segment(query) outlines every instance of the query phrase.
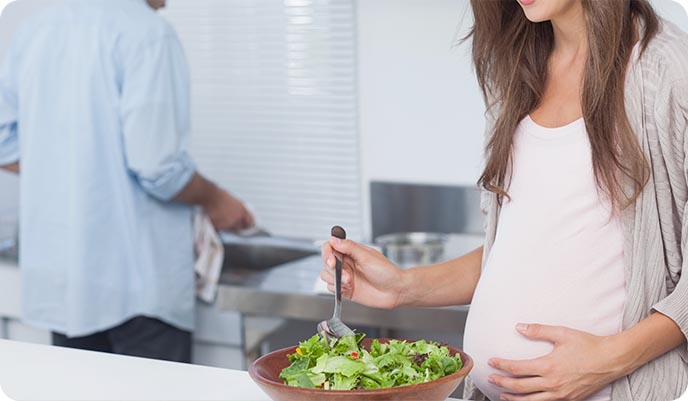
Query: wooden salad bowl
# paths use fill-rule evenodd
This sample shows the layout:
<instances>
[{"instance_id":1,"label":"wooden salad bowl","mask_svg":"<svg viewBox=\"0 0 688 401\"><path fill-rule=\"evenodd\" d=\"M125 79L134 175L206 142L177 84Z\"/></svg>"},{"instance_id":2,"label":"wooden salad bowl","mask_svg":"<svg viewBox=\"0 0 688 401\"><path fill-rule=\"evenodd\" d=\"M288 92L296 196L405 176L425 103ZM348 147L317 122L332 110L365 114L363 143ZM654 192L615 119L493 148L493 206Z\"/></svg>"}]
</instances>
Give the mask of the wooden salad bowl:
<instances>
[{"instance_id":1,"label":"wooden salad bowl","mask_svg":"<svg viewBox=\"0 0 688 401\"><path fill-rule=\"evenodd\" d=\"M447 346L451 355L460 354L463 365L460 370L450 375L429 382L383 389L351 390L330 390L303 388L287 386L279 376L280 372L290 365L288 355L295 353L297 346L275 351L263 356L252 363L249 369L249 375L273 401L349 401L353 400L362 401L445 401L459 385L472 369L473 361L467 354L453 347ZM372 339L366 337L362 343L364 349L369 350ZM382 343L387 343L391 339L377 339Z\"/></svg>"}]
</instances>

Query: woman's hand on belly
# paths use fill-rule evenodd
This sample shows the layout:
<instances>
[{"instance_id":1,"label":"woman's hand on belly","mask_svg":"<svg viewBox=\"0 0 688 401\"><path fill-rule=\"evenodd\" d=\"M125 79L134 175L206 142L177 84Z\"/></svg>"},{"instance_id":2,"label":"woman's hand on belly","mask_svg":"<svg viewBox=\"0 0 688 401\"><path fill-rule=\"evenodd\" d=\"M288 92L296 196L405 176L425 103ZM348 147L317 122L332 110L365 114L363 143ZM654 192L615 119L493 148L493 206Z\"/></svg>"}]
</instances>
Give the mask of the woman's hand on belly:
<instances>
[{"instance_id":1,"label":"woman's hand on belly","mask_svg":"<svg viewBox=\"0 0 688 401\"><path fill-rule=\"evenodd\" d=\"M495 358L489 360L489 366L513 376L491 375L488 381L507 390L500 398L504 401L544 401L567 400L576 401L583 400L598 392L624 374L615 357L616 347L612 336L597 336L573 329L535 324L523 325L518 324L517 331L530 340L551 342L555 347L550 354L535 359L518 361Z\"/></svg>"}]
</instances>

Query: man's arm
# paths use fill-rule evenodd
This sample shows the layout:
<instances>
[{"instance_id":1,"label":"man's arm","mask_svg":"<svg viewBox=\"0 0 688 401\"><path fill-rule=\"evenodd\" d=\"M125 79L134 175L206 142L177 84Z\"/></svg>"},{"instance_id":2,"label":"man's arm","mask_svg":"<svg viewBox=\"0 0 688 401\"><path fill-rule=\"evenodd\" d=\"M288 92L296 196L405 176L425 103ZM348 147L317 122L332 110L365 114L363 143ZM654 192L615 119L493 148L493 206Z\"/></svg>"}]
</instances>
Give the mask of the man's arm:
<instances>
[{"instance_id":1,"label":"man's arm","mask_svg":"<svg viewBox=\"0 0 688 401\"><path fill-rule=\"evenodd\" d=\"M0 169L3 170L8 171L17 174L21 173L20 172L20 166L18 162L8 165L0 166Z\"/></svg>"},{"instance_id":2,"label":"man's arm","mask_svg":"<svg viewBox=\"0 0 688 401\"><path fill-rule=\"evenodd\" d=\"M127 168L134 175L144 191L163 202L176 201L203 207L217 230L234 230L247 228L253 225L253 218L241 202L198 173L195 164L188 153L190 139L189 78L183 51L173 32L168 33L130 48L122 48L118 53L123 72L122 83L121 104L123 140Z\"/></svg>"},{"instance_id":3,"label":"man's arm","mask_svg":"<svg viewBox=\"0 0 688 401\"><path fill-rule=\"evenodd\" d=\"M248 228L254 225L254 219L243 203L198 173L195 173L186 186L175 196L174 200L188 204L201 206L208 215L216 229L220 230L225 229L243 229Z\"/></svg>"}]
</instances>

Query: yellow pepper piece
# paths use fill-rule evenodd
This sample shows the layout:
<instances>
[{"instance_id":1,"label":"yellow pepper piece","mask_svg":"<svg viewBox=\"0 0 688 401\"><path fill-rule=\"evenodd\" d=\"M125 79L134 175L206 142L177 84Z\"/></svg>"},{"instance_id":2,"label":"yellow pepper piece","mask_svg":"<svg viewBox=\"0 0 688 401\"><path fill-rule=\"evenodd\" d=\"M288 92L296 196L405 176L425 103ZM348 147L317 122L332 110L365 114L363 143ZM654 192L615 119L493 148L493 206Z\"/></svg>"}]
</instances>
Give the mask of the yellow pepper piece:
<instances>
[{"instance_id":1,"label":"yellow pepper piece","mask_svg":"<svg viewBox=\"0 0 688 401\"><path fill-rule=\"evenodd\" d=\"M296 349L296 353L301 356L303 356L303 354L300 348L301 347L297 347Z\"/></svg>"}]
</instances>

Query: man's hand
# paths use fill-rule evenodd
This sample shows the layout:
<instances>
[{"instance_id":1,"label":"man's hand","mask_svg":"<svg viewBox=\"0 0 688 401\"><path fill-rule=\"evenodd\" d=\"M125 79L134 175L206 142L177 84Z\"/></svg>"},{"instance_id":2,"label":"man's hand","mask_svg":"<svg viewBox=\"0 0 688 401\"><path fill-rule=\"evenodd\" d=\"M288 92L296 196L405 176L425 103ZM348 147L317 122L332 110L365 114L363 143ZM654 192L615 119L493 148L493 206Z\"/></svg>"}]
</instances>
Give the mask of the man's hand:
<instances>
[{"instance_id":1,"label":"man's hand","mask_svg":"<svg viewBox=\"0 0 688 401\"><path fill-rule=\"evenodd\" d=\"M253 227L255 223L252 215L247 209L243 203L201 175L196 173L190 181L174 199L180 202L192 205L197 205L201 206L209 217L216 230L241 230Z\"/></svg>"},{"instance_id":2,"label":"man's hand","mask_svg":"<svg viewBox=\"0 0 688 401\"><path fill-rule=\"evenodd\" d=\"M218 187L209 198L202 206L216 230L243 230L254 226L254 218L242 202L225 191Z\"/></svg>"},{"instance_id":3,"label":"man's hand","mask_svg":"<svg viewBox=\"0 0 688 401\"><path fill-rule=\"evenodd\" d=\"M18 174L20 173L20 166L18 162L12 164L1 166L0 165L0 169L8 171L13 173Z\"/></svg>"}]
</instances>

